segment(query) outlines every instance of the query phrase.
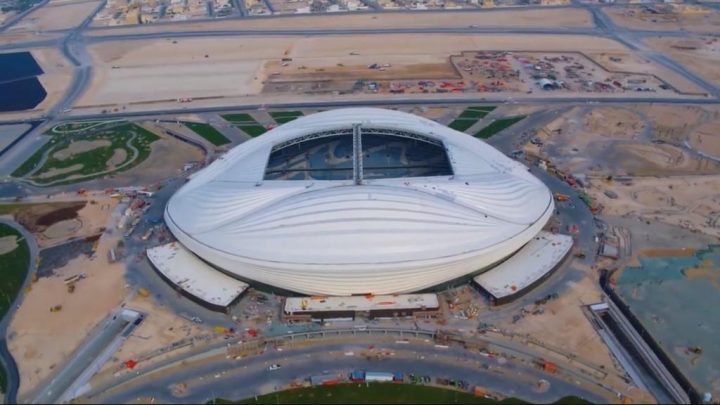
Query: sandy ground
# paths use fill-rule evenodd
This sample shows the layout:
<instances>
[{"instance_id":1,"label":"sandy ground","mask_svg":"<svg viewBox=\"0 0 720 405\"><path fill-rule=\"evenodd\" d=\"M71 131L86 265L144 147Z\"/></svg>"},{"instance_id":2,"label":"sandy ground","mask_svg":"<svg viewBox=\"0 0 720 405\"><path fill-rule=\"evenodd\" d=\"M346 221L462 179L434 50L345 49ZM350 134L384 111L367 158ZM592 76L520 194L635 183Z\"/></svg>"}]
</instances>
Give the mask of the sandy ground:
<instances>
[{"instance_id":1,"label":"sandy ground","mask_svg":"<svg viewBox=\"0 0 720 405\"><path fill-rule=\"evenodd\" d=\"M572 9L552 10L525 10L520 9L473 13L414 12L385 14L339 14L330 16L326 14L279 18L238 20L186 23L179 25L155 24L151 25L91 30L85 34L91 36L138 33L161 32L181 28L183 32L191 31L256 29L265 30L278 30L309 29L313 27L326 29L343 28L380 28L384 27L401 28L438 27L467 27L474 25L485 27L517 27L548 26L580 28L585 27L592 27L592 19L586 11Z\"/></svg>"},{"instance_id":2,"label":"sandy ground","mask_svg":"<svg viewBox=\"0 0 720 405\"><path fill-rule=\"evenodd\" d=\"M17 246L17 237L13 235L9 235L11 236L0 237L0 255L8 253L14 251Z\"/></svg>"},{"instance_id":3,"label":"sandy ground","mask_svg":"<svg viewBox=\"0 0 720 405\"><path fill-rule=\"evenodd\" d=\"M600 302L601 298L599 286L588 275L576 282L569 282L568 289L558 299L550 301L543 306L544 313L537 315L527 315L515 324L506 327L516 333L531 335L546 343L562 348L568 352L577 353L586 359L610 369L614 368L609 351L582 311L582 306ZM532 305L526 309L535 310L534 305ZM556 326L563 325L562 329Z\"/></svg>"},{"instance_id":4,"label":"sandy ground","mask_svg":"<svg viewBox=\"0 0 720 405\"><path fill-rule=\"evenodd\" d=\"M47 92L47 97L37 106L35 110L44 110L56 104L66 92L72 80L73 71L72 64L63 57L59 49L51 48L41 48L37 49L33 49L32 54L45 73L38 78Z\"/></svg>"},{"instance_id":5,"label":"sandy ground","mask_svg":"<svg viewBox=\"0 0 720 405\"><path fill-rule=\"evenodd\" d=\"M100 4L100 0L80 0L78 1L52 2L29 14L14 26L12 27L11 31L47 31L69 29L77 26Z\"/></svg>"},{"instance_id":6,"label":"sandy ground","mask_svg":"<svg viewBox=\"0 0 720 405\"><path fill-rule=\"evenodd\" d=\"M705 176L679 176L667 178L634 178L630 186L616 182L594 181L589 193L592 197L605 206L604 215L639 217L652 222L661 222L714 236L720 238L720 175L707 175ZM607 190L611 190L618 195L618 199L612 199L603 194Z\"/></svg>"},{"instance_id":7,"label":"sandy ground","mask_svg":"<svg viewBox=\"0 0 720 405\"><path fill-rule=\"evenodd\" d=\"M645 42L679 62L698 75L715 84L720 84L720 71L717 67L720 62L720 42L718 38L710 37L682 38L669 38L658 37L656 38L646 38Z\"/></svg>"},{"instance_id":8,"label":"sandy ground","mask_svg":"<svg viewBox=\"0 0 720 405\"><path fill-rule=\"evenodd\" d=\"M617 107L574 107L551 122L537 132L537 137L542 140L545 145L541 150L529 143L524 146L525 150L533 154L548 158L559 167L572 172L595 170L600 169L594 166L595 160L594 151L606 148L609 142L620 140L629 141L637 138L646 125L639 114L628 109Z\"/></svg>"},{"instance_id":9,"label":"sandy ground","mask_svg":"<svg viewBox=\"0 0 720 405\"><path fill-rule=\"evenodd\" d=\"M675 135L682 135L682 130L686 129L697 123L705 121L711 115L718 116L718 109L705 107L691 106L678 106L654 104L647 106L640 106L634 107L637 111L644 113L653 125L653 130L657 131L658 128L667 129L676 129ZM660 133L656 133L655 136L660 136Z\"/></svg>"},{"instance_id":10,"label":"sandy ground","mask_svg":"<svg viewBox=\"0 0 720 405\"><path fill-rule=\"evenodd\" d=\"M527 152L548 159L563 170L601 176L612 175L663 176L720 173L720 161L712 158L720 149L720 139L712 135L720 127L720 112L714 107L646 105L626 108L620 107L574 107L539 130L537 134L544 144L542 148L529 144L523 146Z\"/></svg>"},{"instance_id":11,"label":"sandy ground","mask_svg":"<svg viewBox=\"0 0 720 405\"><path fill-rule=\"evenodd\" d=\"M704 94L705 90L676 72L659 65L655 64L639 55L626 51L620 52L583 52L609 71L628 72L640 72L654 75L662 79L675 88L679 92L691 94Z\"/></svg>"},{"instance_id":12,"label":"sandy ground","mask_svg":"<svg viewBox=\"0 0 720 405\"><path fill-rule=\"evenodd\" d=\"M209 330L178 316L178 315L159 305L152 297L145 298L136 294L135 297L127 303L128 307L148 314L144 321L125 342L116 353L113 359L104 365L101 371L115 372L118 368L122 368L122 362L132 359L137 361L142 359L142 355L153 354L156 350L168 347L173 343L193 336L197 336Z\"/></svg>"},{"instance_id":13,"label":"sandy ground","mask_svg":"<svg viewBox=\"0 0 720 405\"><path fill-rule=\"evenodd\" d=\"M76 218L77 219L71 219L58 222L50 226L43 232L43 236L48 239L60 239L65 238L78 232L83 226L82 221Z\"/></svg>"},{"instance_id":14,"label":"sandy ground","mask_svg":"<svg viewBox=\"0 0 720 405\"><path fill-rule=\"evenodd\" d=\"M718 135L720 132L720 120L715 120L713 121L702 124L694 129L689 136L689 144L695 149L706 155L720 160L720 139L718 139Z\"/></svg>"},{"instance_id":15,"label":"sandy ground","mask_svg":"<svg viewBox=\"0 0 720 405\"><path fill-rule=\"evenodd\" d=\"M113 152L112 156L108 162L108 168L113 168L119 165L124 162L127 158L127 152L125 149L121 148L116 148Z\"/></svg>"},{"instance_id":16,"label":"sandy ground","mask_svg":"<svg viewBox=\"0 0 720 405\"><path fill-rule=\"evenodd\" d=\"M106 317L111 311L119 305L126 294L124 279L124 265L120 263L108 263L107 255L109 250L117 241L120 235L104 235L100 238L95 255L91 259L84 255L70 261L66 266L54 270L56 276L49 278L42 278L31 285L9 328L8 346L18 365L21 378L19 394L23 395L36 386L79 345L96 324ZM109 220L111 210L104 210L96 216L88 213L84 216L89 224L103 225ZM74 293L69 293L63 280L67 277L83 272L88 277L79 282ZM57 312L49 312L50 307L61 305L63 310ZM116 200L108 199L102 203L116 205Z\"/></svg>"},{"instance_id":17,"label":"sandy ground","mask_svg":"<svg viewBox=\"0 0 720 405\"><path fill-rule=\"evenodd\" d=\"M152 109L181 106L176 100L180 98L194 98L191 106L271 101L272 97L253 97L259 95L264 82L274 71L273 64L284 58L293 58L292 66L332 67L340 63L364 66L374 63L389 63L393 65L387 72L415 69L417 64L446 63L449 56L468 50L536 50L603 52L627 52L622 45L608 39L567 36L545 36L529 43L523 36L499 35L427 35L419 43L415 35L384 35L381 42L376 36L361 35L336 37L248 37L239 42L233 38L195 38L191 39L112 42L90 45L89 50L94 60L95 72L90 88L79 101L76 107L93 106L97 108L126 104L127 110ZM643 66L639 70L648 71L651 67ZM547 92L537 93L547 98ZM282 99L294 97L283 94Z\"/></svg>"},{"instance_id":18,"label":"sandy ground","mask_svg":"<svg viewBox=\"0 0 720 405\"><path fill-rule=\"evenodd\" d=\"M696 5L675 5L675 11L668 14L662 14L656 15L646 12L642 12L640 6L620 7L609 7L603 9L615 24L628 28L648 30L682 30L694 32L715 32L720 24L720 13L710 8L703 7Z\"/></svg>"},{"instance_id":19,"label":"sandy ground","mask_svg":"<svg viewBox=\"0 0 720 405\"><path fill-rule=\"evenodd\" d=\"M610 372L604 383L617 387L627 395L639 403L652 403L647 401L652 399L645 392L632 388L618 377L622 372L616 368L613 358L607 347L595 330L587 317L583 312L583 307L601 301L601 292L592 269L586 268L582 277L576 281L568 281L567 290L556 299L540 305L531 304L524 308L530 312L514 324L508 322L499 326L504 330L523 336L569 353L575 353L583 359ZM543 313L531 315L538 309Z\"/></svg>"},{"instance_id":20,"label":"sandy ground","mask_svg":"<svg viewBox=\"0 0 720 405\"><path fill-rule=\"evenodd\" d=\"M42 248L58 244L69 238L92 236L101 232L105 228L108 217L111 211L117 204L117 200L108 198L100 198L95 200L95 204L88 203L83 208L78 211L78 216L75 220L79 222L80 227L75 226L74 222L62 221L66 224L57 223L49 227L39 234L35 234L39 248Z\"/></svg>"}]
</instances>

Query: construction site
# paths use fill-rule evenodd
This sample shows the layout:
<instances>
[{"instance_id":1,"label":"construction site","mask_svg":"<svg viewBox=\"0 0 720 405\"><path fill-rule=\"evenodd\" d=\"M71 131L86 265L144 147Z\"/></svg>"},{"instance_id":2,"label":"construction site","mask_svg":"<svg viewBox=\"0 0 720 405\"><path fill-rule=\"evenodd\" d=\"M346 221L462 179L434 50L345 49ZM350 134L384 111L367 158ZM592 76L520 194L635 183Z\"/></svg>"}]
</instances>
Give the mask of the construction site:
<instances>
[{"instance_id":1,"label":"construction site","mask_svg":"<svg viewBox=\"0 0 720 405\"><path fill-rule=\"evenodd\" d=\"M468 93L540 93L549 92L572 93L612 93L645 92L663 94L683 93L655 75L630 73L609 70L589 57L579 52L574 53L505 51L465 51L457 55L450 55L446 63L412 63L394 60L394 64L381 60L367 65L358 65L351 62L354 58L345 58L334 66L319 67L296 61L289 57L276 62L270 61L264 65L268 75L263 88L264 93L346 94L363 93L367 94ZM610 57L610 61L621 62L621 57ZM351 52L349 56L358 56L359 52Z\"/></svg>"},{"instance_id":2,"label":"construction site","mask_svg":"<svg viewBox=\"0 0 720 405\"><path fill-rule=\"evenodd\" d=\"M194 347L228 339L248 339L300 331L316 332L328 327L411 325L423 329L463 330L536 348L555 361L582 358L582 367L634 399L647 398L647 393L628 384L621 365L613 356L583 308L603 300L598 280L601 269L618 269L612 279L620 295L634 299L639 293L623 291L624 286L640 289L635 281L623 284L623 274L638 273L648 257L671 258L686 252L667 247L687 246L694 252L704 249L717 238L720 207L719 146L712 135L720 121L716 107L659 105L647 106L561 106L549 108L525 105L413 106L399 107L470 134L510 117L521 117L488 139L514 158L523 161L553 186L557 214L546 227L548 238L568 234L567 251L560 240L551 243L566 256L548 257L548 266L558 269L536 277L467 280L432 292L433 305L415 302L392 308L387 304L406 297L358 297L357 310L341 312L323 297L294 298L295 307L288 309L284 295L245 284L222 311L206 311L166 279L182 278L178 285L190 282L178 266L158 272L145 249L169 247L175 240L161 220L164 202L181 183L172 182L204 166L202 150L220 153L207 130L212 128L233 144L318 110L266 111L189 114L136 124L195 153L176 154L176 167L157 178L141 164L126 173L142 176L128 188L124 173L105 180L104 189L55 195L40 204L22 205L10 215L34 234L40 250L38 271L13 322L9 342L23 378L21 395L34 395L40 384L108 313L123 304L148 316L100 368L93 382L114 378L192 351ZM531 74L512 65L536 53L467 52L454 57L455 72L475 75L505 72L503 77L485 77L489 87L494 79L525 89L528 84L513 74ZM678 343L675 328L660 331L657 339L674 348L679 364L687 363L689 377L701 391L713 392L713 371L704 368L713 354L705 349L708 341ZM97 140L77 138L71 148L56 143L51 156L61 160L110 146ZM52 130L59 134L81 134L104 129L104 121L68 122ZM54 350L37 350L50 344L43 328L47 325L77 325L54 339ZM712 258L706 257L691 274L693 282L713 275ZM99 305L77 317L81 303L90 298ZM370 70L381 76L394 67L379 64ZM657 317L655 306L637 317ZM529 284L531 294L514 296ZM35 323L39 312L44 313L42 323ZM495 289L478 284L495 282ZM543 61L527 59L532 66ZM503 301L504 293L514 298Z\"/></svg>"},{"instance_id":3,"label":"construction site","mask_svg":"<svg viewBox=\"0 0 720 405\"><path fill-rule=\"evenodd\" d=\"M720 388L717 305L720 282L720 68L720 8L713 1L503 0L0 0L0 106L0 262L14 264L2 293L6 350L0 350L0 382L8 403L204 403L215 398L242 400L305 386L377 381L434 386L489 399L512 397L531 403L552 403L568 395L595 403L718 403ZM361 190L351 200L362 208L347 210L351 224L333 227L346 217L331 177L342 183L398 188L387 214L378 214L386 196ZM475 237L500 245L504 254L462 264L450 259L459 245L464 259L475 253ZM523 229L542 197L544 212L522 242L491 236L503 227ZM429 263L425 285L417 264L436 247L449 272L438 271L440 260ZM328 277L317 268L336 262L350 269L341 276ZM335 109L318 133L293 134ZM341 246L358 232L380 247ZM236 153L263 144L274 160ZM372 122L398 124L398 133L373 132ZM368 113L361 123L337 129L334 123ZM388 250L387 269L365 258ZM416 240L426 216L436 231ZM368 107L412 113L407 129L397 113ZM329 197L303 200L294 194L317 192ZM306 206L327 200L331 208L312 211ZM297 275L277 264L303 264ZM393 274L403 254L412 264ZM323 226L316 239L308 228ZM217 183L197 184L217 174ZM386 135L405 139L381 143ZM472 156L473 146L489 148Z\"/></svg>"},{"instance_id":4,"label":"construction site","mask_svg":"<svg viewBox=\"0 0 720 405\"><path fill-rule=\"evenodd\" d=\"M607 9L608 16L617 24L624 27L631 27L639 29L658 30L680 30L694 32L710 32L720 21L720 14L713 8L698 4L669 3L671 4L657 4L635 5L623 7L611 7Z\"/></svg>"}]
</instances>

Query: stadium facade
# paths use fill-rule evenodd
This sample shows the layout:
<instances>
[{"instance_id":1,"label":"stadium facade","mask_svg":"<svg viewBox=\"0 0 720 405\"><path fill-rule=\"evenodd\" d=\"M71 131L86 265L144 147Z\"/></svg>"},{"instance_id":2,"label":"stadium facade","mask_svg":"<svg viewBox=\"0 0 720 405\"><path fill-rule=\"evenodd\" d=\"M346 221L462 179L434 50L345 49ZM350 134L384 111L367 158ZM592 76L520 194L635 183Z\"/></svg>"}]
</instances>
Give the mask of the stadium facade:
<instances>
[{"instance_id":1,"label":"stadium facade","mask_svg":"<svg viewBox=\"0 0 720 405\"><path fill-rule=\"evenodd\" d=\"M522 165L477 139L421 117L395 111L372 108L348 108L307 115L236 147L195 175L170 199L165 211L165 221L178 241L202 260L229 275L308 295L396 294L417 291L485 270L513 255L540 232L554 211L552 192Z\"/></svg>"}]
</instances>

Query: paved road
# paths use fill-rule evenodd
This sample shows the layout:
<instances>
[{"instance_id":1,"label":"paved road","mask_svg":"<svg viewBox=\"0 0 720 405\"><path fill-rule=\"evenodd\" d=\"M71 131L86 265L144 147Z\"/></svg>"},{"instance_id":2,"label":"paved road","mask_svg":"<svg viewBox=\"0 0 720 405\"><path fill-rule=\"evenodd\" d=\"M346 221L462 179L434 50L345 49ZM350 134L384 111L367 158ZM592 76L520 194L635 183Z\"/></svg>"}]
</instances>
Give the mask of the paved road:
<instances>
[{"instance_id":1,"label":"paved road","mask_svg":"<svg viewBox=\"0 0 720 405\"><path fill-rule=\"evenodd\" d=\"M7 313L0 321L0 360L5 368L7 376L7 391L5 394L5 403L17 403L17 392L19 385L20 379L16 363L8 349L6 344L7 334L7 330L16 311L24 298L24 290L31 281L33 275L37 270L38 247L34 238L24 227L16 222L8 219L0 218L0 223L11 226L20 232L29 247L30 253L30 263L28 271L17 296L11 305Z\"/></svg>"},{"instance_id":2,"label":"paved road","mask_svg":"<svg viewBox=\"0 0 720 405\"><path fill-rule=\"evenodd\" d=\"M260 355L245 358L239 361L226 359L221 355L218 360L206 363L188 364L169 370L160 376L143 377L117 390L106 391L89 399L93 402L114 403L131 401L140 396L154 396L162 402L201 403L215 396L230 398L245 398L263 394L307 377L325 372L345 376L354 369L386 371L397 371L437 377L467 380L472 385L479 385L509 395L518 396L533 402L550 402L565 395L576 395L597 403L604 403L607 399L554 376L546 374L524 363L485 357L476 352L470 352L458 347L436 348L431 343L423 344L413 342L406 344L370 342L362 344L343 344L337 343L288 348L281 352L271 349ZM358 355L372 343L379 347L393 351L394 355L379 360L368 360ZM169 389L169 384L189 381L191 388L189 395L181 398L173 397ZM550 382L549 390L542 393L535 390L534 385L540 378ZM270 371L266 367L275 363L283 365L280 370ZM345 356L351 350L354 356Z\"/></svg>"}]
</instances>

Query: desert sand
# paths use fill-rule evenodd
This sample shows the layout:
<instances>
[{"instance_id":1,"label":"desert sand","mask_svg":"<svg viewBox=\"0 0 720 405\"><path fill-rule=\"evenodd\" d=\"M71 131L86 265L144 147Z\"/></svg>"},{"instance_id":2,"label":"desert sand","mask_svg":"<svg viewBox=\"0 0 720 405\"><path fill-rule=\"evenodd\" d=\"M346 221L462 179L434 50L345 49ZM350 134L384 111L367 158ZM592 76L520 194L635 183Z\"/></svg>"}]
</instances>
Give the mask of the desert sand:
<instances>
[{"instance_id":1,"label":"desert sand","mask_svg":"<svg viewBox=\"0 0 720 405\"><path fill-rule=\"evenodd\" d=\"M713 158L720 148L720 140L712 134L720 125L720 112L711 107L656 105L645 105L628 108L616 107L573 107L538 131L537 135L544 143L542 149L529 143L523 147L528 152L550 160L563 170L600 176L613 175L666 176L720 173L720 160Z\"/></svg>"},{"instance_id":2,"label":"desert sand","mask_svg":"<svg viewBox=\"0 0 720 405\"><path fill-rule=\"evenodd\" d=\"M198 325L183 318L161 306L151 297L145 298L137 294L127 302L127 307L149 314L143 322L124 343L115 354L113 359L104 365L101 370L111 374L123 368L121 363L129 359L142 362L141 367L158 360L153 357L146 358L151 355L156 354L159 349L167 348L173 343L209 332L209 328Z\"/></svg>"},{"instance_id":3,"label":"desert sand","mask_svg":"<svg viewBox=\"0 0 720 405\"><path fill-rule=\"evenodd\" d=\"M717 67L720 62L720 41L716 37L672 38L664 37L646 38L644 41L654 48L668 55L684 65L690 70L696 74L715 84L720 84L720 71Z\"/></svg>"},{"instance_id":4,"label":"desert sand","mask_svg":"<svg viewBox=\"0 0 720 405\"><path fill-rule=\"evenodd\" d=\"M681 30L693 32L715 32L720 21L720 13L708 7L704 7L696 4L675 4L667 6L667 12L664 6L656 7L661 13L655 14L643 10L642 6L625 6L609 7L603 9L615 24L626 28L649 30Z\"/></svg>"},{"instance_id":5,"label":"desert sand","mask_svg":"<svg viewBox=\"0 0 720 405\"><path fill-rule=\"evenodd\" d=\"M607 70L623 72L641 72L654 75L665 81L681 93L694 94L702 94L706 91L676 72L654 63L638 54L627 51L620 52L584 52Z\"/></svg>"},{"instance_id":6,"label":"desert sand","mask_svg":"<svg viewBox=\"0 0 720 405\"><path fill-rule=\"evenodd\" d=\"M678 176L666 178L633 178L631 185L615 182L609 182L598 180L594 181L589 191L590 196L605 206L603 214L619 216L637 217L650 221L657 221L718 237L720 237L720 175L706 175L704 176ZM611 199L603 193L609 189L618 195L618 199Z\"/></svg>"},{"instance_id":7,"label":"desert sand","mask_svg":"<svg viewBox=\"0 0 720 405\"><path fill-rule=\"evenodd\" d=\"M72 64L64 58L59 49L53 48L38 48L32 50L32 54L45 73L38 77L47 93L47 97L36 107L36 110L43 110L51 107L58 102L65 93L69 86L72 80L73 71Z\"/></svg>"},{"instance_id":8,"label":"desert sand","mask_svg":"<svg viewBox=\"0 0 720 405\"><path fill-rule=\"evenodd\" d=\"M544 313L537 315L527 315L515 324L506 326L515 333L526 334L536 337L543 342L579 355L595 364L604 365L609 371L614 368L609 351L582 311L582 306L600 302L601 296L599 286L587 276L576 282L569 282L567 290L558 299L550 301L543 307ZM560 324L564 325L563 329L556 327Z\"/></svg>"},{"instance_id":9,"label":"desert sand","mask_svg":"<svg viewBox=\"0 0 720 405\"><path fill-rule=\"evenodd\" d=\"M114 42L106 42L90 45L89 50L95 62L94 77L88 90L79 101L76 107L86 107L125 103L128 110L143 109L157 109L170 105L178 107L177 98L194 98L192 105L231 104L235 102L263 102L259 97L264 80L274 72L273 64L283 58L292 58L292 67L332 67L339 63L366 66L373 63L393 64L388 72L412 69L414 65L425 63L446 63L448 56L468 50L540 50L571 51L582 49L588 52L628 52L621 44L604 38L573 36L547 36L529 43L524 36L504 35L425 35L422 42L416 42L416 36L403 34L382 36L358 35L331 37L246 37L241 41L231 38L203 38ZM661 69L648 65L637 68L643 72ZM293 95L282 95L290 101Z\"/></svg>"},{"instance_id":10,"label":"desert sand","mask_svg":"<svg viewBox=\"0 0 720 405\"><path fill-rule=\"evenodd\" d=\"M720 160L720 140L718 136L720 133L720 120L716 120L702 124L694 129L689 135L689 145L694 149L707 156Z\"/></svg>"}]
</instances>

